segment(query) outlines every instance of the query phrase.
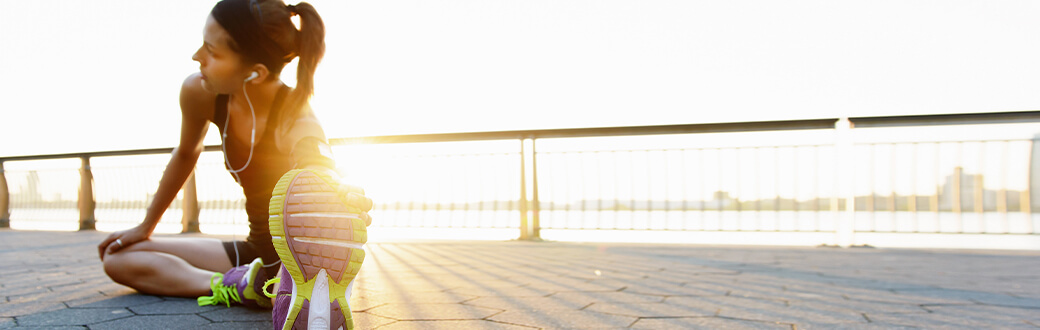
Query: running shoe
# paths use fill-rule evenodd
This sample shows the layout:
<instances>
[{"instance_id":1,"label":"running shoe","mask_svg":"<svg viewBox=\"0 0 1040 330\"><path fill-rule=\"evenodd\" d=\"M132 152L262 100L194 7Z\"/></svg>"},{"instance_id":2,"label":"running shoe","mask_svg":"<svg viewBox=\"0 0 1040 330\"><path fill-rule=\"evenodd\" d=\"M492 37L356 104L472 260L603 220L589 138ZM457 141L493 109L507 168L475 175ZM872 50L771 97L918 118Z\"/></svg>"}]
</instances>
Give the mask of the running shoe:
<instances>
[{"instance_id":1,"label":"running shoe","mask_svg":"<svg viewBox=\"0 0 1040 330\"><path fill-rule=\"evenodd\" d=\"M349 330L354 328L349 302L353 282L365 257L364 244L367 240L366 223L360 218L361 210L346 203L346 196L340 191L338 182L326 175L315 171L298 169L290 171L283 176L275 187L271 197L269 222L273 243L283 264L279 289L275 299L275 305L283 307L273 309L273 323L275 329L342 329Z\"/></svg>"},{"instance_id":2,"label":"running shoe","mask_svg":"<svg viewBox=\"0 0 1040 330\"><path fill-rule=\"evenodd\" d=\"M256 258L249 264L234 267L224 274L216 273L211 277L210 284L213 295L201 297L197 299L199 306L224 304L230 308L231 303L236 303L253 308L271 308L272 304L270 299L263 294L263 280L266 276L261 258Z\"/></svg>"}]
</instances>

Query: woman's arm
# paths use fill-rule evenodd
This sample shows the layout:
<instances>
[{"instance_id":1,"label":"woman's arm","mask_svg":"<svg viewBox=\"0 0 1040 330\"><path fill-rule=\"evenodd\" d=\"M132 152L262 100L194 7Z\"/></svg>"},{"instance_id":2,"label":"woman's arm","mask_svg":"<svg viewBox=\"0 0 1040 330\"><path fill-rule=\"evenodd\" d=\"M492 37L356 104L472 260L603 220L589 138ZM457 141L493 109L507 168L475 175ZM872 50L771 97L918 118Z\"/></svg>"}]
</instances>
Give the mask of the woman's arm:
<instances>
[{"instance_id":1,"label":"woman's arm","mask_svg":"<svg viewBox=\"0 0 1040 330\"><path fill-rule=\"evenodd\" d=\"M157 190L151 203L147 209L143 222L136 227L113 233L98 245L99 257L103 258L105 252L112 253L140 241L148 239L165 212L174 199L193 170L203 149L203 141L210 121L208 113L212 113L215 96L201 88L199 75L195 74L187 78L182 85L180 96L180 103L182 119L179 145L174 150L162 176Z\"/></svg>"},{"instance_id":2,"label":"woman's arm","mask_svg":"<svg viewBox=\"0 0 1040 330\"><path fill-rule=\"evenodd\" d=\"M294 168L314 170L324 172L338 180L340 176L336 169L334 158L322 128L317 119L309 109L302 110L303 115L292 123L285 123L284 127L288 127L288 131L283 134L278 134L278 148L288 148ZM342 184L338 188L346 203L362 211L359 216L370 226L372 220L367 212L371 210L373 205L371 200L366 196L363 188Z\"/></svg>"}]
</instances>

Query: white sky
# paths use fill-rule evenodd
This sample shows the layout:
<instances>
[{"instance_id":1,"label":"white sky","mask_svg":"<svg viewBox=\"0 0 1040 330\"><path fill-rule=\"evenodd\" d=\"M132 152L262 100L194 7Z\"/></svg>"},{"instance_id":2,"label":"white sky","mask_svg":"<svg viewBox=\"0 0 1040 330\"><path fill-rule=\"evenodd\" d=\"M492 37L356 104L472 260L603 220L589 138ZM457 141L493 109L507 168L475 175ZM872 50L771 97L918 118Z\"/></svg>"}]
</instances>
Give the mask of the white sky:
<instances>
[{"instance_id":1,"label":"white sky","mask_svg":"<svg viewBox=\"0 0 1040 330\"><path fill-rule=\"evenodd\" d=\"M327 26L327 55L319 69L314 106L330 137L439 132L743 121L851 116L1036 110L1040 107L1040 39L1040 5L1035 1L922 1L620 0L440 1L418 0L345 1L313 0ZM198 69L190 57L201 42L202 25L214 1L0 1L6 13L0 23L0 156L174 146L179 128L178 90L181 80ZM215 129L211 129L208 144L217 144Z\"/></svg>"}]
</instances>

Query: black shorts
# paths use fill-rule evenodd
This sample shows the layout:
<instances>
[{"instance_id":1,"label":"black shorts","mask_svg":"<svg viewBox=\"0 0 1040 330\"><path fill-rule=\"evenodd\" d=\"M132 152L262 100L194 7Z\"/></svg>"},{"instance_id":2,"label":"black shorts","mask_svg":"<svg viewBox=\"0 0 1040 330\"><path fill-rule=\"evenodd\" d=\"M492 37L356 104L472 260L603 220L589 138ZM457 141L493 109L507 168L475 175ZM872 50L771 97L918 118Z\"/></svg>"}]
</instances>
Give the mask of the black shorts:
<instances>
[{"instance_id":1,"label":"black shorts","mask_svg":"<svg viewBox=\"0 0 1040 330\"><path fill-rule=\"evenodd\" d=\"M246 241L222 241L226 253L230 261L233 266L238 266L251 263L255 259L259 257L265 265L264 267L266 275L264 280L277 276L281 265L277 254L271 254L267 256L261 255L260 250L254 243ZM273 251L273 248L269 250Z\"/></svg>"}]
</instances>

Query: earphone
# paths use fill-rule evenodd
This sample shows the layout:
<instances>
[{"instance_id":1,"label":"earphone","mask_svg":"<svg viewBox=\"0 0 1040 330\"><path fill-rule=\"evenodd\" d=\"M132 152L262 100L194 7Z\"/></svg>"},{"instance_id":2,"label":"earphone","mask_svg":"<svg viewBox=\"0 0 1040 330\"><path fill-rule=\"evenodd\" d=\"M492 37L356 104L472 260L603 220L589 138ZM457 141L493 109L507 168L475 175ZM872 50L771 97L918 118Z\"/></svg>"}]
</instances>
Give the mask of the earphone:
<instances>
[{"instance_id":1,"label":"earphone","mask_svg":"<svg viewBox=\"0 0 1040 330\"><path fill-rule=\"evenodd\" d=\"M252 120L252 124L249 155L245 164L240 169L233 169L226 151L226 143L228 128L228 124L230 120L230 114L229 110L226 114L225 122L222 135L223 137L221 146L224 153L226 163L229 170L234 176L237 182L241 182L238 173L247 168L252 159L255 144L256 122L255 112L245 87L248 82L258 77L259 75L257 71L253 71L250 76L243 81L243 91L250 109ZM235 267L240 264L240 258L237 241L233 235L232 243L235 253Z\"/></svg>"},{"instance_id":2,"label":"earphone","mask_svg":"<svg viewBox=\"0 0 1040 330\"><path fill-rule=\"evenodd\" d=\"M235 177L237 182L241 182L238 173L247 168L251 161L253 154L255 144L256 122L255 110L254 109L245 86L249 81L258 77L259 75L257 71L253 71L250 76L243 81L243 92L244 94L250 109L252 120L252 126L250 142L250 151L246 162L240 169L234 169L230 161L226 151L226 143L224 143L228 136L228 124L230 120L230 114L229 110L226 114L225 122L223 132L222 148L225 156L225 160L229 170Z\"/></svg>"}]
</instances>

